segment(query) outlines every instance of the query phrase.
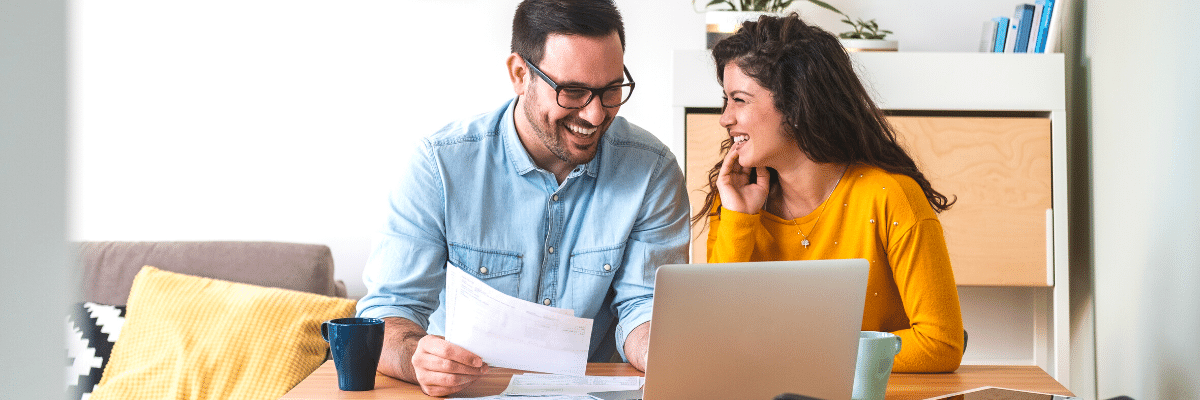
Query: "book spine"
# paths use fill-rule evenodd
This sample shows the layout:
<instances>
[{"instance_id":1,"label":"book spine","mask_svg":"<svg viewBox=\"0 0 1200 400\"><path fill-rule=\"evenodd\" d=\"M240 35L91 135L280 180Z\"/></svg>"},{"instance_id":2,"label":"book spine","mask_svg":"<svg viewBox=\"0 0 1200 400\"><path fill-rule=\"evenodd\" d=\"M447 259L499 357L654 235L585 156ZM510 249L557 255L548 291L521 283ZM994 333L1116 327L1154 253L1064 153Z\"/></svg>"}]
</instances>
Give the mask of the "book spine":
<instances>
[{"instance_id":1,"label":"book spine","mask_svg":"<svg viewBox=\"0 0 1200 400\"><path fill-rule=\"evenodd\" d=\"M983 22L983 28L979 50L981 52L993 52L996 40L997 28L998 22L994 19Z\"/></svg>"},{"instance_id":2,"label":"book spine","mask_svg":"<svg viewBox=\"0 0 1200 400\"><path fill-rule=\"evenodd\" d=\"M1009 30L1009 19L1006 17L997 17L992 20L997 23L995 40L993 48L993 52L1004 52L1006 41L1006 37Z\"/></svg>"},{"instance_id":3,"label":"book spine","mask_svg":"<svg viewBox=\"0 0 1200 400\"><path fill-rule=\"evenodd\" d=\"M1018 53L1024 53L1028 52L1028 45L1031 28L1034 6L1030 4L1021 4L1016 7L1014 14L1014 19L1013 23L1016 28L1016 34L1014 43L1013 52Z\"/></svg>"},{"instance_id":4,"label":"book spine","mask_svg":"<svg viewBox=\"0 0 1200 400\"><path fill-rule=\"evenodd\" d=\"M1035 52L1042 53L1046 52L1051 29L1057 29L1058 24L1054 22L1059 18L1055 9L1060 2L1055 0L1044 0L1044 5L1042 9L1041 17L1039 21L1038 34L1035 47Z\"/></svg>"},{"instance_id":5,"label":"book spine","mask_svg":"<svg viewBox=\"0 0 1200 400\"><path fill-rule=\"evenodd\" d=\"M1040 30L1041 18L1046 0L1036 0L1034 3L1034 9L1032 15L1031 32L1028 39L1027 51L1031 53L1035 53L1037 48L1037 41L1040 34Z\"/></svg>"},{"instance_id":6,"label":"book spine","mask_svg":"<svg viewBox=\"0 0 1200 400\"><path fill-rule=\"evenodd\" d=\"M1003 52L1008 53L1014 52L1016 40L1015 39L1017 35L1017 29L1019 25L1019 16L1014 16L1014 19L1009 20L1008 29L1006 35L1006 41Z\"/></svg>"}]
</instances>

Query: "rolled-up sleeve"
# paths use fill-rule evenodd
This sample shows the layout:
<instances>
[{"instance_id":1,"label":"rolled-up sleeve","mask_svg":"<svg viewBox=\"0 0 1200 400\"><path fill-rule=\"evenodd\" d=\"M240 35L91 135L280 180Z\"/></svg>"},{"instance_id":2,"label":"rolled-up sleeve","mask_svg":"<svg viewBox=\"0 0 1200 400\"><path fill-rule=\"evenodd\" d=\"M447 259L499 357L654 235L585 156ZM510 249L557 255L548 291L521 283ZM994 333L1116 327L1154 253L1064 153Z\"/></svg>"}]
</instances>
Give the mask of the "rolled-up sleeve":
<instances>
[{"instance_id":1,"label":"rolled-up sleeve","mask_svg":"<svg viewBox=\"0 0 1200 400\"><path fill-rule=\"evenodd\" d=\"M642 206L626 247L622 269L614 281L615 296L613 303L617 311L618 323L615 331L616 347L622 358L627 359L624 353L624 345L628 332L651 319L655 273L659 266L667 264L679 264L687 262L689 206L682 172L674 158L668 153L661 160L650 180Z\"/></svg>"},{"instance_id":2,"label":"rolled-up sleeve","mask_svg":"<svg viewBox=\"0 0 1200 400\"><path fill-rule=\"evenodd\" d=\"M358 303L357 316L374 318L399 317L408 319L427 329L429 315L439 306L439 295L444 286L447 257L445 227L445 197L439 166L432 154L430 142L425 141L410 158L404 175L389 196L386 211L386 221L373 243L363 277L368 292Z\"/></svg>"}]
</instances>

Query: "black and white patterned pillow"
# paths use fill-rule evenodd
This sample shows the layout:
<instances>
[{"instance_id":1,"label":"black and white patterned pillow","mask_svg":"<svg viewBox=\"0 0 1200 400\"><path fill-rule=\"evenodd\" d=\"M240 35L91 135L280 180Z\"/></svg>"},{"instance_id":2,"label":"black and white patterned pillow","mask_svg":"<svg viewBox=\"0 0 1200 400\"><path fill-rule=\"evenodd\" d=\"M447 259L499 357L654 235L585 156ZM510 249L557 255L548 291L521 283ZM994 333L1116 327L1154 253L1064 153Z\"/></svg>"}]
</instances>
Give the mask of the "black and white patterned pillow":
<instances>
[{"instance_id":1,"label":"black and white patterned pillow","mask_svg":"<svg viewBox=\"0 0 1200 400\"><path fill-rule=\"evenodd\" d=\"M104 305L88 302L76 304L66 321L67 339L67 354L66 379L68 398L86 400L99 382L114 345L118 339L125 320L125 306Z\"/></svg>"}]
</instances>

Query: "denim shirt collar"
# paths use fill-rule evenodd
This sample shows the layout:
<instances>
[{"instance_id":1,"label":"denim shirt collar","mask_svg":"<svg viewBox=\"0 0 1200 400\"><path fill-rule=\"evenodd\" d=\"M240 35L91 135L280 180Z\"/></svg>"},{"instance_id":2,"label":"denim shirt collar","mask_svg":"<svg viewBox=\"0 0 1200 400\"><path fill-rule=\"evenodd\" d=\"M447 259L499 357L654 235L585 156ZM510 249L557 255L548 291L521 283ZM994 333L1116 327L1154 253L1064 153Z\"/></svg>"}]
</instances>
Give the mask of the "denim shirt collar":
<instances>
[{"instance_id":1,"label":"denim shirt collar","mask_svg":"<svg viewBox=\"0 0 1200 400\"><path fill-rule=\"evenodd\" d=\"M515 169L519 174L524 175L539 168L534 162L518 136L515 124L515 110L520 98L519 95L508 103L495 128L500 137L503 138L504 147ZM600 160L603 152L604 136L598 144L597 152L591 161L584 165L581 172L577 168L568 175L568 179L584 173L595 179L600 165Z\"/></svg>"}]
</instances>

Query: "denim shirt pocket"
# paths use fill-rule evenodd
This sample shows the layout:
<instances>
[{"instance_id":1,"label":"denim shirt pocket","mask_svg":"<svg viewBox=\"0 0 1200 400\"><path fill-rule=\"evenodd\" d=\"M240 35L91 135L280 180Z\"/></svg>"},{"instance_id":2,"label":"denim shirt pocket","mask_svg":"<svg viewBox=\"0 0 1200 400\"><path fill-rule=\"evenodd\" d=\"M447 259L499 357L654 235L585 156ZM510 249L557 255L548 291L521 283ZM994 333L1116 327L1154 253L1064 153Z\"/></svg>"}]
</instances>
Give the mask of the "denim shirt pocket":
<instances>
[{"instance_id":1,"label":"denim shirt pocket","mask_svg":"<svg viewBox=\"0 0 1200 400\"><path fill-rule=\"evenodd\" d=\"M516 252L481 248L459 244L450 243L448 256L450 263L486 283L490 286L504 293L515 296L517 293L522 262L521 254Z\"/></svg>"},{"instance_id":2,"label":"denim shirt pocket","mask_svg":"<svg viewBox=\"0 0 1200 400\"><path fill-rule=\"evenodd\" d=\"M573 273L581 273L597 277L606 282L611 282L611 279L621 266L622 259L624 251L624 243L618 245L599 248L586 249L573 253L570 258L570 269Z\"/></svg>"}]
</instances>

